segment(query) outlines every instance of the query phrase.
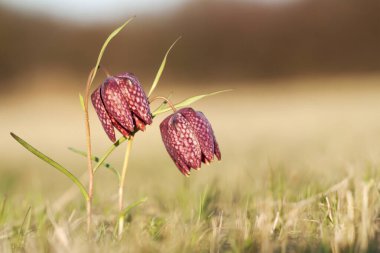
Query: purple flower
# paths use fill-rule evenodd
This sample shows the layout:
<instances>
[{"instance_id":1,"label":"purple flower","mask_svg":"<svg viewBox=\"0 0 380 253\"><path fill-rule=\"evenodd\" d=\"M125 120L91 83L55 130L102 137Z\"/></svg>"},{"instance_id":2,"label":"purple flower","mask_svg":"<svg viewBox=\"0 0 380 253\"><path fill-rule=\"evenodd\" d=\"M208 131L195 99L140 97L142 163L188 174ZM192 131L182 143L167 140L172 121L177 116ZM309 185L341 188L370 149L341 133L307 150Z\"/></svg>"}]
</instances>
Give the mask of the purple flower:
<instances>
[{"instance_id":1,"label":"purple flower","mask_svg":"<svg viewBox=\"0 0 380 253\"><path fill-rule=\"evenodd\" d=\"M161 133L164 144L169 154L176 165L184 175L189 176L191 167L196 170L200 168L202 162L207 164L213 160L215 154L219 161L221 158L221 154L210 123L209 122L202 112L197 112L190 108L183 108L164 119L160 126Z\"/></svg>"},{"instance_id":2,"label":"purple flower","mask_svg":"<svg viewBox=\"0 0 380 253\"><path fill-rule=\"evenodd\" d=\"M91 96L91 100L104 129L111 141L115 142L116 140L114 128L115 128L126 137L127 137L136 130L145 130L145 126L152 124L152 117L147 98L137 78L132 73L124 73L119 75L108 77L99 88L94 91Z\"/></svg>"}]
</instances>

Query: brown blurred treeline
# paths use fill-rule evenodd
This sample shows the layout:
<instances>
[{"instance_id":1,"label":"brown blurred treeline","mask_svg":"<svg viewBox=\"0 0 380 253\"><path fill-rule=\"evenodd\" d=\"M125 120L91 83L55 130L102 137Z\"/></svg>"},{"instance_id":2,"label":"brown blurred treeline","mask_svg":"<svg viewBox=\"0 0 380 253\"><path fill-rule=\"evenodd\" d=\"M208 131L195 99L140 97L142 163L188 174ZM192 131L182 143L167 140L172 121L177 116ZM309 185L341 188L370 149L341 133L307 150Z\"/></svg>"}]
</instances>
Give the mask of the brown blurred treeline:
<instances>
[{"instance_id":1,"label":"brown blurred treeline","mask_svg":"<svg viewBox=\"0 0 380 253\"><path fill-rule=\"evenodd\" d=\"M253 78L279 77L292 75L329 74L352 72L371 72L380 70L380 0L307 0L289 4L273 5L215 1L191 3L175 11L149 16L137 17L122 35L113 41L105 56L104 63L114 72L127 70L140 75L147 74L153 76L166 50L179 35L184 36L171 55L166 74L169 78L195 81L200 80L245 80ZM67 23L49 18L29 15L1 8L0 13L0 74L1 86L5 85L6 80L36 69L60 69L75 73L86 73L94 64L100 47L109 32L118 24L88 25Z\"/></svg>"}]
</instances>

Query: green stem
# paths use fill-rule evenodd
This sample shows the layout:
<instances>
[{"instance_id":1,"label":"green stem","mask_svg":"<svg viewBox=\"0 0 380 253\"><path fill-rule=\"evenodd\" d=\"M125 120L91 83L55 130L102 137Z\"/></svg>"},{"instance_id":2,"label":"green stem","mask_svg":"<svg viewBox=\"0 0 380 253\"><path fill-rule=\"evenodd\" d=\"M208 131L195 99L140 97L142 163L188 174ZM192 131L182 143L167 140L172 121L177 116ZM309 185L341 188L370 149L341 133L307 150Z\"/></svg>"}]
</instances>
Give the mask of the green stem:
<instances>
[{"instance_id":1,"label":"green stem","mask_svg":"<svg viewBox=\"0 0 380 253\"><path fill-rule=\"evenodd\" d=\"M84 102L85 124L86 135L87 157L87 166L89 182L88 185L88 197L86 205L87 213L87 231L88 235L90 234L92 222L92 209L93 187L93 180L94 174L92 168L92 156L91 137L91 133L89 119L89 108L88 103L89 105L90 89L93 78L94 78L96 73L96 69L92 69L89 75L88 80L86 86Z\"/></svg>"},{"instance_id":2,"label":"green stem","mask_svg":"<svg viewBox=\"0 0 380 253\"><path fill-rule=\"evenodd\" d=\"M96 172L98 168L102 165L111 153L121 144L125 141L127 140L127 138L123 136L114 143L106 152L100 159L97 163L93 169L94 173Z\"/></svg>"},{"instance_id":3,"label":"green stem","mask_svg":"<svg viewBox=\"0 0 380 253\"><path fill-rule=\"evenodd\" d=\"M120 239L122 234L123 233L124 225L124 220L123 209L124 189L125 180L128 164L133 141L133 137L132 135L129 139L127 146L123 165L120 183L119 188L119 220L118 225L119 223L118 230L118 235Z\"/></svg>"},{"instance_id":4,"label":"green stem","mask_svg":"<svg viewBox=\"0 0 380 253\"><path fill-rule=\"evenodd\" d=\"M167 104L172 108L173 112L176 112L177 110L173 104L168 98L161 96L157 96L153 98L150 101L150 103L158 99L164 100L166 103Z\"/></svg>"}]
</instances>

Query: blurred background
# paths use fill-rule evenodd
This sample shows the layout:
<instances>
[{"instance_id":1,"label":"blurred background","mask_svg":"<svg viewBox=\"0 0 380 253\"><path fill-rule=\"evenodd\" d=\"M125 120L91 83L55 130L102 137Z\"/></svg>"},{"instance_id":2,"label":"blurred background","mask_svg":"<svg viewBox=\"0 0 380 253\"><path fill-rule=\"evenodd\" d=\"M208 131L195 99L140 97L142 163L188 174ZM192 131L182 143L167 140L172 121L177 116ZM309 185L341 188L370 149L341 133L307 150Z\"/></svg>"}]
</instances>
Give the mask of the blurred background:
<instances>
[{"instance_id":1,"label":"blurred background","mask_svg":"<svg viewBox=\"0 0 380 253\"><path fill-rule=\"evenodd\" d=\"M46 72L47 66L50 71L63 72L67 75L75 75L84 76L97 57L97 53L104 39L113 28L135 14L137 18L119 38L113 42L112 47L107 53L104 63L115 72L127 70L136 72L144 80L153 76L165 50L180 34L184 37L171 58L165 78L184 81L190 80L195 84L204 81L230 81L237 82L257 79L282 78L303 75L324 75L352 73L373 73L380 69L379 55L380 31L379 1L373 0L356 1L352 0L288 0L192 1L188 0L130 1L115 0L109 1L80 1L16 0L1 0L0 21L1 41L0 76L3 90L10 87L4 83L27 73Z\"/></svg>"},{"instance_id":2,"label":"blurred background","mask_svg":"<svg viewBox=\"0 0 380 253\"><path fill-rule=\"evenodd\" d=\"M306 187L329 185L354 170L357 164L377 162L380 152L378 145L380 138L380 0L229 0L222 1L158 0L154 1L90 0L79 1L37 0L0 0L0 151L0 182L2 194L27 190L33 193L56 196L69 185L58 173L31 155L11 139L8 132L13 131L52 157L70 167L75 174L80 175L85 172L85 160L65 149L70 146L85 150L83 118L77 95L83 91L89 70L94 66L101 45L112 30L134 14L138 17L109 45L102 62L114 74L126 71L136 73L147 92L167 49L178 36L183 37L171 52L164 74L154 95L166 95L173 93L172 100L177 102L187 97L228 88L235 90L199 102L193 107L204 112L212 122L223 153L223 161L194 174L190 179L195 183L215 177L235 185L242 180L249 181L251 191L264 189L270 166L277 167L286 164L285 173L292 182L303 178ZM145 134L138 134L131 162L129 196L151 193L138 183L142 180L153 189L180 184L180 175L164 149L158 129L161 116L147 130ZM102 130L96 115L91 110L91 118L95 154L102 154L111 144ZM123 150L110 157L115 166L120 166ZM97 189L104 194L115 193L116 186ZM107 172L102 172L104 180L98 184L115 180ZM100 72L95 84L100 84L103 77ZM48 185L55 186L49 191L44 191Z\"/></svg>"}]
</instances>

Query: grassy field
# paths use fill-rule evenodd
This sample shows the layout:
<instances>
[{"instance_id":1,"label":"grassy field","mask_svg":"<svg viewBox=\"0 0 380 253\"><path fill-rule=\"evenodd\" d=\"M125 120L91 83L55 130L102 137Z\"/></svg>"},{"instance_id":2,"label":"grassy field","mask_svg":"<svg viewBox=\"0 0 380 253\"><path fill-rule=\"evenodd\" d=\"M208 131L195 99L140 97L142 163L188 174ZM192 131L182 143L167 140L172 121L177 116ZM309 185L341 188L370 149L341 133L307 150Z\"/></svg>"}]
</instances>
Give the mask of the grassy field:
<instances>
[{"instance_id":1,"label":"grassy field","mask_svg":"<svg viewBox=\"0 0 380 253\"><path fill-rule=\"evenodd\" d=\"M380 76L362 76L268 81L254 84L223 84L195 89L189 84L176 84L181 90L172 97L176 102L187 96L209 92L226 87L236 89L232 92L207 99L194 105L196 109L203 111L212 123L222 151L222 160L193 172L190 178L183 177L172 163L161 142L158 126L163 117L158 117L145 133L136 136L127 177L125 202L130 203L145 197L146 201L128 213L123 237L119 241L115 234L115 223L117 219L117 181L113 174L103 168L96 176L95 227L91 240L86 237L85 204L76 188L71 188L70 182L56 171L28 153L8 135L13 131L67 167L78 176L86 172L85 159L68 151L67 147L86 149L82 116L75 89L55 90L48 85L49 81L65 83L78 81L53 76L44 77L44 93L35 85L43 81L35 78L28 89L3 97L0 103L0 137L0 252L312 252L380 252L380 200L379 196L380 136ZM93 111L91 117L95 154L101 155L110 145ZM107 160L116 168L121 168L124 145ZM161 83L156 93L164 95L177 89L175 85Z\"/></svg>"}]
</instances>

